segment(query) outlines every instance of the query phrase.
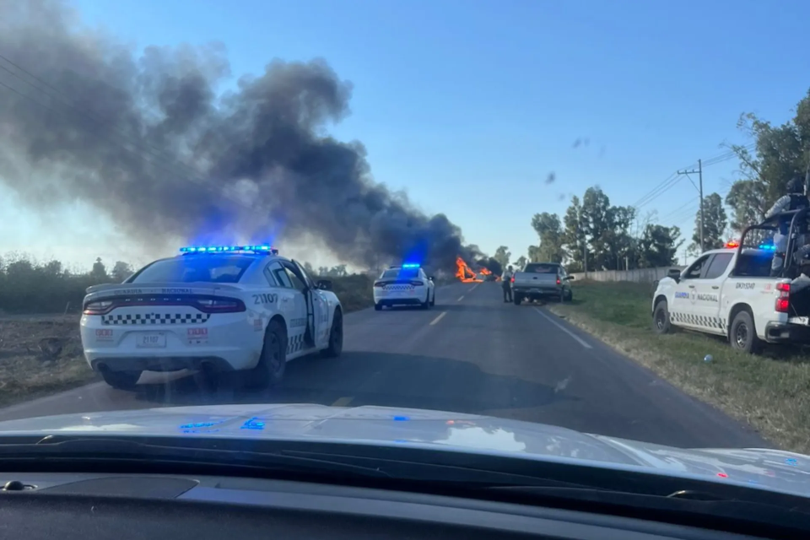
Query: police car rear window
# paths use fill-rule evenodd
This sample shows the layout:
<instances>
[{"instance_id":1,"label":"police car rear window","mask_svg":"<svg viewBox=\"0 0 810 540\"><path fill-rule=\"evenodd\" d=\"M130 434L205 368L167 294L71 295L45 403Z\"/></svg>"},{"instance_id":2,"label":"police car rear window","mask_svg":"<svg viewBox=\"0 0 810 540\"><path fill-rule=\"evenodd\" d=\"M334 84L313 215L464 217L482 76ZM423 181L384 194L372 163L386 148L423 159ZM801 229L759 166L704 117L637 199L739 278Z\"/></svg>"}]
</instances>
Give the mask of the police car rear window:
<instances>
[{"instance_id":1,"label":"police car rear window","mask_svg":"<svg viewBox=\"0 0 810 540\"><path fill-rule=\"evenodd\" d=\"M382 276L383 279L395 279L402 278L407 279L414 278L418 277L418 269L413 269L410 268L406 269L389 269L385 271Z\"/></svg>"},{"instance_id":2,"label":"police car rear window","mask_svg":"<svg viewBox=\"0 0 810 540\"><path fill-rule=\"evenodd\" d=\"M523 272L531 273L550 274L556 274L559 269L559 265L549 264L528 264Z\"/></svg>"},{"instance_id":3,"label":"police car rear window","mask_svg":"<svg viewBox=\"0 0 810 540\"><path fill-rule=\"evenodd\" d=\"M256 259L249 257L229 255L192 255L157 261L143 269L128 282L132 283L191 282L235 283L239 281L246 270Z\"/></svg>"}]
</instances>

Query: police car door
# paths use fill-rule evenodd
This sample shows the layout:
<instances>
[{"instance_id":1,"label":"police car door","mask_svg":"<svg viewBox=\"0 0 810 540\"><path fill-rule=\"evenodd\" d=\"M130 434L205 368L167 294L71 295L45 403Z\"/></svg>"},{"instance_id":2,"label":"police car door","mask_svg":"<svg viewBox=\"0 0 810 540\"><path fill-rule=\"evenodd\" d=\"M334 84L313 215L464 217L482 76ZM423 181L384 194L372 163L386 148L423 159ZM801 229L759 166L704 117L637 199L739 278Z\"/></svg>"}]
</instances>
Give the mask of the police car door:
<instances>
[{"instance_id":1,"label":"police car door","mask_svg":"<svg viewBox=\"0 0 810 540\"><path fill-rule=\"evenodd\" d=\"M298 261L292 260L308 287L308 296L307 300L310 304L312 316L312 327L316 342L316 346L325 346L328 342L330 328L329 321L329 307L326 299L322 292L315 284L310 276Z\"/></svg>"},{"instance_id":2,"label":"police car door","mask_svg":"<svg viewBox=\"0 0 810 540\"><path fill-rule=\"evenodd\" d=\"M294 300L296 309L296 324L300 324L302 328L303 349L310 349L315 346L314 338L315 334L315 328L313 323L311 293L310 287L307 284L305 275L299 270L295 264L289 261L283 261L282 263L286 270L296 292Z\"/></svg>"},{"instance_id":3,"label":"police car door","mask_svg":"<svg viewBox=\"0 0 810 540\"><path fill-rule=\"evenodd\" d=\"M672 306L669 307L671 321L680 326L698 329L703 329L698 323L696 308L697 300L698 286L707 268L711 255L704 255L699 258L682 273L680 281L676 285Z\"/></svg>"},{"instance_id":4,"label":"police car door","mask_svg":"<svg viewBox=\"0 0 810 540\"><path fill-rule=\"evenodd\" d=\"M266 268L265 272L278 284L277 292L279 297L278 306L287 323L288 340L287 353L289 355L299 351L303 348L303 341L306 324L305 310L301 294L295 289L286 269L279 261L272 261ZM301 296L301 302L296 301Z\"/></svg>"},{"instance_id":5,"label":"police car door","mask_svg":"<svg viewBox=\"0 0 810 540\"><path fill-rule=\"evenodd\" d=\"M720 317L721 296L722 286L730 263L733 257L733 252L716 253L708 262L707 268L702 277L695 282L696 298L694 308L698 324L702 330L721 335L725 333L725 324Z\"/></svg>"}]
</instances>

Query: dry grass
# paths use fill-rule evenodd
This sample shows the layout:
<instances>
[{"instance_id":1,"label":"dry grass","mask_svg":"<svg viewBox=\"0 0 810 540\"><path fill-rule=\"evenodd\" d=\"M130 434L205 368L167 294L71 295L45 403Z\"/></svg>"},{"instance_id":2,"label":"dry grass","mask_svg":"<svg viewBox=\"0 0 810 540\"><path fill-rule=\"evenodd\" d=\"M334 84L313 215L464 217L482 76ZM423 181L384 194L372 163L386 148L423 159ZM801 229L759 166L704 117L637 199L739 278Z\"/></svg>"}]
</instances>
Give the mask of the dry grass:
<instances>
[{"instance_id":1,"label":"dry grass","mask_svg":"<svg viewBox=\"0 0 810 540\"><path fill-rule=\"evenodd\" d=\"M581 282L574 288L575 302L568 304L549 304L550 310L592 334L624 354L644 365L690 394L716 406L732 416L747 422L782 448L803 453L810 453L810 357L797 349L768 347L763 356L751 356L734 352L723 338L687 332L658 336L651 330L650 284ZM710 362L703 361L706 355L713 356Z\"/></svg>"},{"instance_id":2,"label":"dry grass","mask_svg":"<svg viewBox=\"0 0 810 540\"><path fill-rule=\"evenodd\" d=\"M79 317L72 316L67 318L61 317L0 320L0 405L8 405L18 401L27 400L75 387L96 379L96 375L91 371L84 360L79 333Z\"/></svg>"}]
</instances>

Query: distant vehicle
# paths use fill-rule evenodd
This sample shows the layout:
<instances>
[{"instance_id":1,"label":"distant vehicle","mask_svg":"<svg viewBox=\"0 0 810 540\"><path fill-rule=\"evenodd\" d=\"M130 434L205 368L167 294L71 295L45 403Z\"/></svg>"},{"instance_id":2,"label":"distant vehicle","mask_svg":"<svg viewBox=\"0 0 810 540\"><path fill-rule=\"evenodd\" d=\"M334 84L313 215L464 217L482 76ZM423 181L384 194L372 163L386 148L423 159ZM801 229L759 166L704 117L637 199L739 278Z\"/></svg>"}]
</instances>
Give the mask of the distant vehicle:
<instances>
[{"instance_id":1,"label":"distant vehicle","mask_svg":"<svg viewBox=\"0 0 810 540\"><path fill-rule=\"evenodd\" d=\"M375 310L380 311L386 306L392 307L396 305L419 305L423 310L435 305L435 285L432 277L428 277L419 264L413 263L407 263L400 266L392 266L384 271L373 285L373 297Z\"/></svg>"},{"instance_id":2,"label":"distant vehicle","mask_svg":"<svg viewBox=\"0 0 810 540\"><path fill-rule=\"evenodd\" d=\"M653 330L657 333L667 333L674 326L726 337L733 348L749 353L758 351L763 343L810 343L810 271L806 257L807 246L798 243L810 223L808 209L780 213L759 224L746 228L739 242L729 242L724 248L707 251L682 272L676 269L658 283L652 301ZM778 253L772 237L786 222L791 224L785 253ZM786 262L782 265L772 265L775 255Z\"/></svg>"},{"instance_id":3,"label":"distant vehicle","mask_svg":"<svg viewBox=\"0 0 810 540\"><path fill-rule=\"evenodd\" d=\"M568 274L563 266L558 263L528 263L523 270L515 273L512 279L512 291L514 304L519 305L524 300L539 300L545 298L549 298L567 301L572 300L573 294L569 282L575 278Z\"/></svg>"},{"instance_id":4,"label":"distant vehicle","mask_svg":"<svg viewBox=\"0 0 810 540\"><path fill-rule=\"evenodd\" d=\"M325 356L336 357L341 354L343 331L342 306L327 281L313 282L301 265L278 255L278 251L270 246L182 247L181 255L156 261L141 269L122 284L107 284L90 287L84 300L81 324L81 337L87 362L112 388L133 389L143 371L197 370L215 383L217 374L224 372L244 372L248 383L257 386L275 386L281 381L287 361L319 351Z\"/></svg>"}]
</instances>

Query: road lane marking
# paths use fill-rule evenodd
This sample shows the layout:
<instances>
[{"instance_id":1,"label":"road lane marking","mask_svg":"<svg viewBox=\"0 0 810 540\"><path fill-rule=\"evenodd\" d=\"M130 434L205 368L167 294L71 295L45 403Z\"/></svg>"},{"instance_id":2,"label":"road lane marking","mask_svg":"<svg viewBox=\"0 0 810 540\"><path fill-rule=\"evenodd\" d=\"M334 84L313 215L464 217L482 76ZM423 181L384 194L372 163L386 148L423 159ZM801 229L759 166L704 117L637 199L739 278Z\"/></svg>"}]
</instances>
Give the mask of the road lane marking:
<instances>
[{"instance_id":1,"label":"road lane marking","mask_svg":"<svg viewBox=\"0 0 810 540\"><path fill-rule=\"evenodd\" d=\"M437 316L433 321L428 324L433 325L434 325L438 323L446 314L448 312L443 312Z\"/></svg>"},{"instance_id":2,"label":"road lane marking","mask_svg":"<svg viewBox=\"0 0 810 540\"><path fill-rule=\"evenodd\" d=\"M344 396L337 399L331 406L336 407L346 407L352 402L353 398L352 396L348 397Z\"/></svg>"},{"instance_id":3,"label":"road lane marking","mask_svg":"<svg viewBox=\"0 0 810 540\"><path fill-rule=\"evenodd\" d=\"M462 300L463 299L465 295L460 296L457 300L457 302Z\"/></svg>"},{"instance_id":4,"label":"road lane marking","mask_svg":"<svg viewBox=\"0 0 810 540\"><path fill-rule=\"evenodd\" d=\"M550 322L556 326L561 330L570 336L579 343L579 344L588 349L592 349L592 346L575 334L557 322L538 308L535 307L534 310L536 311Z\"/></svg>"},{"instance_id":5,"label":"road lane marking","mask_svg":"<svg viewBox=\"0 0 810 540\"><path fill-rule=\"evenodd\" d=\"M481 283L479 283L475 285L467 292L471 292L477 288L480 284Z\"/></svg>"}]
</instances>

